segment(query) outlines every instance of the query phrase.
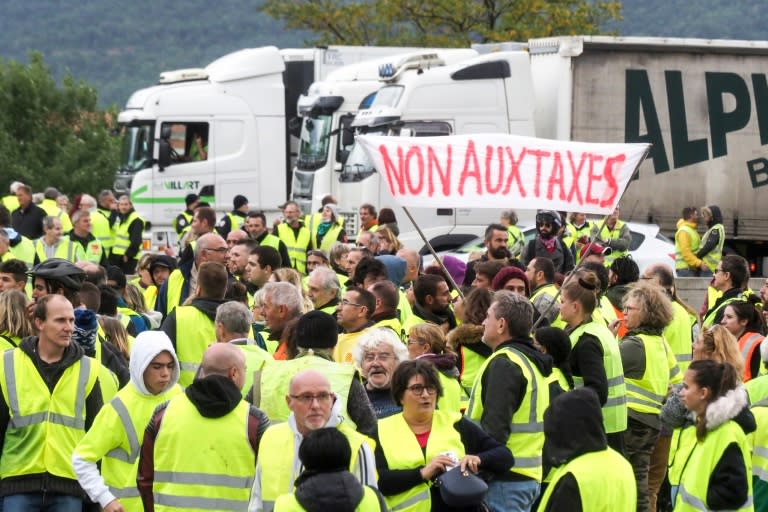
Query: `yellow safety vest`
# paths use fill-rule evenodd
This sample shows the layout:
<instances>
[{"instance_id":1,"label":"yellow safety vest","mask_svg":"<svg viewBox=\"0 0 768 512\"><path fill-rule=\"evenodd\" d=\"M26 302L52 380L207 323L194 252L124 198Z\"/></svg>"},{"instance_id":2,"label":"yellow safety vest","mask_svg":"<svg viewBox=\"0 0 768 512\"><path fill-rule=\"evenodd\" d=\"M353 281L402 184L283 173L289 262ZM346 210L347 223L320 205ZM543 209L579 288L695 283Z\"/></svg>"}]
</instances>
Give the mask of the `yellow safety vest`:
<instances>
[{"instance_id":1,"label":"yellow safety vest","mask_svg":"<svg viewBox=\"0 0 768 512\"><path fill-rule=\"evenodd\" d=\"M407 338L407 334L404 330L402 324L398 318L391 318L378 321L371 327L375 329L380 328L391 329L398 337L401 341L406 342Z\"/></svg>"},{"instance_id":2,"label":"yellow safety vest","mask_svg":"<svg viewBox=\"0 0 768 512\"><path fill-rule=\"evenodd\" d=\"M526 240L524 235L518 227L513 225L507 226L508 236L508 248L513 259L518 259L525 245Z\"/></svg>"},{"instance_id":3,"label":"yellow safety vest","mask_svg":"<svg viewBox=\"0 0 768 512\"><path fill-rule=\"evenodd\" d=\"M193 220L193 214L188 213L186 210L179 214L184 218L186 222L184 226L179 230L178 221L179 220L178 216L174 218L173 222L173 226L180 238L183 233L189 229L191 225L191 221Z\"/></svg>"},{"instance_id":4,"label":"yellow safety vest","mask_svg":"<svg viewBox=\"0 0 768 512\"><path fill-rule=\"evenodd\" d=\"M471 394L474 383L487 358L464 346L460 347L461 367L461 373L460 378L461 384L467 394Z\"/></svg>"},{"instance_id":5,"label":"yellow safety vest","mask_svg":"<svg viewBox=\"0 0 768 512\"><path fill-rule=\"evenodd\" d=\"M723 246L724 248L725 232L723 224L716 224L706 232L702 238L702 242L701 245L705 245L707 239L712 232L717 232L719 237L718 245L706 254L702 259L710 271L714 273L718 264L722 258Z\"/></svg>"},{"instance_id":6,"label":"yellow safety vest","mask_svg":"<svg viewBox=\"0 0 768 512\"><path fill-rule=\"evenodd\" d=\"M369 327L356 332L348 333L343 333L339 335L337 344L334 348L333 357L336 362L343 363L354 363L353 352L360 337L369 331Z\"/></svg>"},{"instance_id":7,"label":"yellow safety vest","mask_svg":"<svg viewBox=\"0 0 768 512\"><path fill-rule=\"evenodd\" d=\"M18 347L21 342L21 337L17 336L12 336L6 331L0 334L0 351L4 352Z\"/></svg>"},{"instance_id":8,"label":"yellow safety vest","mask_svg":"<svg viewBox=\"0 0 768 512\"><path fill-rule=\"evenodd\" d=\"M295 436L288 423L271 424L264 433L259 448L259 460L262 468L260 485L263 507L265 511L272 510L275 502L281 495L293 492L295 479L300 475L296 473L297 465L294 459L297 450L295 446ZM351 427L342 422L337 428L348 440L351 449L350 472L357 465L360 447L367 442L373 452L375 444L372 440L357 432Z\"/></svg>"},{"instance_id":9,"label":"yellow safety vest","mask_svg":"<svg viewBox=\"0 0 768 512\"><path fill-rule=\"evenodd\" d=\"M663 334L669 345L677 361L681 374L684 374L692 360L692 328L695 322L688 311L682 305L675 301L671 301L673 312L673 318L671 323L664 329Z\"/></svg>"},{"instance_id":10,"label":"yellow safety vest","mask_svg":"<svg viewBox=\"0 0 768 512\"><path fill-rule=\"evenodd\" d=\"M242 390L243 397L245 397L252 386L254 381L254 373L262 370L265 365L275 361L267 351L256 345L235 345L243 352L246 362L246 373L244 383Z\"/></svg>"},{"instance_id":11,"label":"yellow safety vest","mask_svg":"<svg viewBox=\"0 0 768 512\"><path fill-rule=\"evenodd\" d=\"M249 403L241 401L236 408L222 418L204 418L182 392L169 402L156 438L154 449L154 478L153 491L155 511L202 510L246 510L254 477L256 455L248 439Z\"/></svg>"},{"instance_id":12,"label":"yellow safety vest","mask_svg":"<svg viewBox=\"0 0 768 512\"><path fill-rule=\"evenodd\" d=\"M2 478L48 473L60 477L76 480L76 476L72 468L71 457L75 447L85 434L86 400L96 383L101 364L96 360L85 356L64 370L52 394L36 369L34 361L18 348L3 353L2 369L0 373L0 385L10 416L0 461L0 474Z\"/></svg>"},{"instance_id":13,"label":"yellow safety vest","mask_svg":"<svg viewBox=\"0 0 768 512\"><path fill-rule=\"evenodd\" d=\"M545 379L548 385L555 383L556 382L563 391L567 391L571 390L571 387L562 371L558 368L554 367L550 376Z\"/></svg>"},{"instance_id":14,"label":"yellow safety vest","mask_svg":"<svg viewBox=\"0 0 768 512\"><path fill-rule=\"evenodd\" d=\"M609 447L602 451L588 452L579 456L556 469L539 505L538 512L544 512L547 508L551 496L559 481L565 476L569 474L575 479L578 487L582 510L592 512L614 512L635 510L637 503L636 499L637 488L632 467L622 455Z\"/></svg>"},{"instance_id":15,"label":"yellow safety vest","mask_svg":"<svg viewBox=\"0 0 768 512\"><path fill-rule=\"evenodd\" d=\"M673 431L668 459L668 479L671 485L675 486L679 485L682 473L687 460L688 461L697 441L696 436L696 429L694 425L689 425L683 428L675 428Z\"/></svg>"},{"instance_id":16,"label":"yellow safety vest","mask_svg":"<svg viewBox=\"0 0 768 512\"><path fill-rule=\"evenodd\" d=\"M156 303L158 292L157 286L153 285L148 285L142 292L145 308L149 311L154 311Z\"/></svg>"},{"instance_id":17,"label":"yellow safety vest","mask_svg":"<svg viewBox=\"0 0 768 512\"><path fill-rule=\"evenodd\" d=\"M749 476L751 464L751 457L746 436L740 426L733 421L729 420L715 429L708 432L703 441L697 441L682 474L674 510L682 512L711 510L707 503L707 491L712 471L720 460L726 448L732 443L736 442L741 450L744 464L747 474L748 496L747 501L735 510L742 511L754 511L752 501L752 480Z\"/></svg>"},{"instance_id":18,"label":"yellow safety vest","mask_svg":"<svg viewBox=\"0 0 768 512\"><path fill-rule=\"evenodd\" d=\"M242 228L245 222L245 218L241 216L233 214L232 212L228 212L225 216L229 218L230 224L230 231L234 231Z\"/></svg>"},{"instance_id":19,"label":"yellow safety vest","mask_svg":"<svg viewBox=\"0 0 768 512\"><path fill-rule=\"evenodd\" d=\"M612 230L605 224L599 235L600 240L607 242L611 240L616 240L620 238L621 231L625 224L622 220L617 220L613 230ZM605 266L610 266L615 259L629 255L627 250L619 251L612 248L611 254L605 257Z\"/></svg>"},{"instance_id":20,"label":"yellow safety vest","mask_svg":"<svg viewBox=\"0 0 768 512\"><path fill-rule=\"evenodd\" d=\"M702 328L708 328L713 326L715 318L720 310L721 310L731 303L739 301L743 301L747 300L747 295L743 292L736 295L738 296L728 298L723 301L718 306L718 307L705 316L702 322Z\"/></svg>"},{"instance_id":21,"label":"yellow safety vest","mask_svg":"<svg viewBox=\"0 0 768 512\"><path fill-rule=\"evenodd\" d=\"M137 220L141 223L143 230L144 220L139 216L137 212L132 211L127 218L118 225L115 234L115 242L112 249L112 254L120 256L125 255L131 243L130 239L129 229L133 222ZM138 260L141 254L140 250L135 253L134 259Z\"/></svg>"},{"instance_id":22,"label":"yellow safety vest","mask_svg":"<svg viewBox=\"0 0 768 512\"><path fill-rule=\"evenodd\" d=\"M62 232L68 232L73 228L69 214L60 209L55 201L51 199L44 199L38 206L45 211L47 215L58 218L62 225Z\"/></svg>"},{"instance_id":23,"label":"yellow safety vest","mask_svg":"<svg viewBox=\"0 0 768 512\"><path fill-rule=\"evenodd\" d=\"M294 234L294 230L287 223L282 223L277 226L277 235L279 239L285 243L291 260L291 266L302 274L306 274L306 262L307 256L306 254L310 244L311 238L309 231L306 227L302 225L299 230L298 236Z\"/></svg>"},{"instance_id":24,"label":"yellow safety vest","mask_svg":"<svg viewBox=\"0 0 768 512\"><path fill-rule=\"evenodd\" d=\"M325 375L330 382L331 389L341 401L341 410L346 412L349 398L349 393L355 373L354 365L336 363L314 355L305 355L291 360L276 360L265 366L261 371L259 408L274 422L287 421L290 414L285 398L288 393L290 380L297 374L306 370L316 370Z\"/></svg>"},{"instance_id":25,"label":"yellow safety vest","mask_svg":"<svg viewBox=\"0 0 768 512\"><path fill-rule=\"evenodd\" d=\"M753 483L755 487L759 486L763 488L768 487L768 399L763 399L753 404L751 410L755 418L757 426L756 430L752 433L748 435L752 453L752 474L754 478ZM759 493L755 492L758 495L765 493Z\"/></svg>"},{"instance_id":26,"label":"yellow safety vest","mask_svg":"<svg viewBox=\"0 0 768 512\"><path fill-rule=\"evenodd\" d=\"M177 306L176 311L176 350L181 370L179 382L183 387L189 386L193 381L206 350L211 344L216 343L215 324L207 315L195 307L190 305L188 306Z\"/></svg>"},{"instance_id":27,"label":"yellow safety vest","mask_svg":"<svg viewBox=\"0 0 768 512\"><path fill-rule=\"evenodd\" d=\"M768 398L768 375L762 375L744 384L748 394L750 403L754 404Z\"/></svg>"},{"instance_id":28,"label":"yellow safety vest","mask_svg":"<svg viewBox=\"0 0 768 512\"><path fill-rule=\"evenodd\" d=\"M99 241L106 252L109 253L114 245L114 237L113 226L111 225L109 220L110 214L101 209L98 209L91 215L92 231L93 236Z\"/></svg>"},{"instance_id":29,"label":"yellow safety vest","mask_svg":"<svg viewBox=\"0 0 768 512\"><path fill-rule=\"evenodd\" d=\"M608 395L606 403L602 406L603 420L607 433L623 432L627 428L627 408L626 389L618 343L613 335L604 324L593 321L576 327L569 335L573 348L577 345L582 334L587 333L596 337L599 341L603 350L603 360L608 386ZM579 376L574 376L574 383L576 388L583 387L583 378Z\"/></svg>"},{"instance_id":30,"label":"yellow safety vest","mask_svg":"<svg viewBox=\"0 0 768 512\"><path fill-rule=\"evenodd\" d=\"M34 265L34 261L36 252L36 248L34 242L27 238L22 236L22 238L20 242L14 246L9 246L9 253L14 258L23 261L30 269Z\"/></svg>"},{"instance_id":31,"label":"yellow safety vest","mask_svg":"<svg viewBox=\"0 0 768 512\"><path fill-rule=\"evenodd\" d=\"M140 450L145 430L157 406L182 392L178 384L166 392L158 395L145 395L139 392L132 382L110 401L99 412L91 428L75 449L75 453L83 459L95 463L101 460L101 474L111 493L118 499L126 510L134 512L143 511L143 505L140 498L136 482Z\"/></svg>"},{"instance_id":32,"label":"yellow safety vest","mask_svg":"<svg viewBox=\"0 0 768 512\"><path fill-rule=\"evenodd\" d=\"M265 246L274 248L275 250L279 252L279 248L280 240L278 237L268 233L262 240L259 244L261 246ZM287 264L289 262L282 262L283 264Z\"/></svg>"},{"instance_id":33,"label":"yellow safety vest","mask_svg":"<svg viewBox=\"0 0 768 512\"><path fill-rule=\"evenodd\" d=\"M317 239L318 235L316 228L311 234L312 238L312 248L319 249L328 254L331 248L338 240L339 235L343 229L341 225L335 224L325 233L318 247Z\"/></svg>"},{"instance_id":34,"label":"yellow safety vest","mask_svg":"<svg viewBox=\"0 0 768 512\"><path fill-rule=\"evenodd\" d=\"M698 232L694 229L686 224L681 224L675 234L675 269L688 269L690 268L683 256L678 236L681 232L685 232L688 236L690 240L690 251L695 254L698 250L700 246L700 238Z\"/></svg>"},{"instance_id":35,"label":"yellow safety vest","mask_svg":"<svg viewBox=\"0 0 768 512\"><path fill-rule=\"evenodd\" d=\"M185 278L180 269L174 269L169 276L166 285L166 311L162 312L165 317L181 304L183 287L185 283Z\"/></svg>"},{"instance_id":36,"label":"yellow safety vest","mask_svg":"<svg viewBox=\"0 0 768 512\"><path fill-rule=\"evenodd\" d=\"M475 380L466 413L467 417L479 425L484 411L482 400L482 377L488 365L497 357L507 357L511 362L519 367L528 384L523 400L511 417L510 432L506 445L515 456L515 464L509 471L541 482L543 476L542 453L544 442L543 419L544 412L549 405L549 389L545 378L538 369L525 355L511 347L505 346L488 357Z\"/></svg>"},{"instance_id":37,"label":"yellow safety vest","mask_svg":"<svg viewBox=\"0 0 768 512\"><path fill-rule=\"evenodd\" d=\"M357 506L355 512L377 512L381 510L379 499L375 490L367 486L363 486L364 490L363 498ZM285 494L277 498L274 507L273 512L304 512L305 510L298 502L294 494Z\"/></svg>"},{"instance_id":38,"label":"yellow safety vest","mask_svg":"<svg viewBox=\"0 0 768 512\"><path fill-rule=\"evenodd\" d=\"M635 336L642 341L645 354L645 370L641 379L625 377L626 392L628 408L640 413L655 414L660 414L663 403L667 395L667 391L672 378L679 375L679 368L665 339L661 336L656 336L645 334L639 334Z\"/></svg>"},{"instance_id":39,"label":"yellow safety vest","mask_svg":"<svg viewBox=\"0 0 768 512\"><path fill-rule=\"evenodd\" d=\"M453 452L457 459L462 459L466 453L459 433L453 426L461 419L458 413L435 410L433 414L432 425L425 452L420 446L414 434L401 413L379 420L378 432L382 450L386 458L389 469L394 470L415 469L423 467L434 457L448 451ZM385 497L388 506L391 510L401 512L429 512L431 507L430 487L432 482L423 482L401 493Z\"/></svg>"},{"instance_id":40,"label":"yellow safety vest","mask_svg":"<svg viewBox=\"0 0 768 512\"><path fill-rule=\"evenodd\" d=\"M97 240L89 240L84 247L81 243L80 246L83 250L84 254L82 258L93 263L100 264L102 257L104 253L104 249L101 243Z\"/></svg>"},{"instance_id":41,"label":"yellow safety vest","mask_svg":"<svg viewBox=\"0 0 768 512\"><path fill-rule=\"evenodd\" d=\"M73 241L66 235L61 237L55 249L53 257L63 259L75 263L86 258L82 246L78 243ZM49 259L47 258L42 238L35 241L35 252L39 262L43 262Z\"/></svg>"},{"instance_id":42,"label":"yellow safety vest","mask_svg":"<svg viewBox=\"0 0 768 512\"><path fill-rule=\"evenodd\" d=\"M464 404L462 400L464 393L458 379L447 376L441 372L438 371L439 379L443 389L443 396L438 399L437 406L440 410L448 412L460 412Z\"/></svg>"}]
</instances>

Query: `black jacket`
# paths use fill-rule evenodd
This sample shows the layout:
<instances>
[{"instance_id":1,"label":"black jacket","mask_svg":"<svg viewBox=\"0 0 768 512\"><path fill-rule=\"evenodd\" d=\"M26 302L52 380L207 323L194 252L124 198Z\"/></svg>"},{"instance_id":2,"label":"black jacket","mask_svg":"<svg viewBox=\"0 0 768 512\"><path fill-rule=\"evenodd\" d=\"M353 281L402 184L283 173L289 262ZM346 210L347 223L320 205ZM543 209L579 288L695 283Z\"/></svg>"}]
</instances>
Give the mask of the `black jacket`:
<instances>
[{"instance_id":1,"label":"black jacket","mask_svg":"<svg viewBox=\"0 0 768 512\"><path fill-rule=\"evenodd\" d=\"M600 341L594 336L584 332L573 346L569 358L569 362L574 376L583 377L584 386L594 389L598 396L602 406L606 403L608 396L608 385L606 372L603 360L603 350Z\"/></svg>"},{"instance_id":2,"label":"black jacket","mask_svg":"<svg viewBox=\"0 0 768 512\"><path fill-rule=\"evenodd\" d=\"M32 202L26 209L18 208L12 212L11 217L12 227L23 236L33 240L40 238L44 234L43 225L43 221L48 214L41 208Z\"/></svg>"},{"instance_id":3,"label":"black jacket","mask_svg":"<svg viewBox=\"0 0 768 512\"><path fill-rule=\"evenodd\" d=\"M364 488L356 478L348 471L321 473L305 471L296 480L295 496L299 504L308 512L323 512L327 511L346 512L354 512L363 498ZM376 491L379 501L379 510L384 511L388 510L382 496Z\"/></svg>"},{"instance_id":4,"label":"black jacket","mask_svg":"<svg viewBox=\"0 0 768 512\"><path fill-rule=\"evenodd\" d=\"M24 493L38 493L43 489L53 493L57 493L85 498L85 494L76 480L53 475L49 473L37 474L3 478L0 482L0 496ZM65 370L76 363L85 355L82 348L76 343L71 343L65 350L61 360L51 364L44 362L37 353L38 337L34 336L23 339L17 350L22 350L34 363L37 370L48 388L52 392ZM85 431L90 428L104 402L98 380L85 400ZM0 453L2 453L6 433L10 419L8 405L5 400L0 400ZM19 399L23 400L24 396L20 394Z\"/></svg>"}]
</instances>

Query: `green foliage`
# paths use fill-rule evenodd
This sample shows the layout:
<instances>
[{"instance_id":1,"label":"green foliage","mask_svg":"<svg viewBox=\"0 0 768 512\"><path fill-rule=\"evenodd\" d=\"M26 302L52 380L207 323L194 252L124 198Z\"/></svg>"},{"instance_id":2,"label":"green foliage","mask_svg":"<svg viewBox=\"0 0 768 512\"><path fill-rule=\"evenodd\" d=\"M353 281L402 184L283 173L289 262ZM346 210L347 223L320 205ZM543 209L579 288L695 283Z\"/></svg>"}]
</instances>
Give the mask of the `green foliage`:
<instances>
[{"instance_id":1,"label":"green foliage","mask_svg":"<svg viewBox=\"0 0 768 512\"><path fill-rule=\"evenodd\" d=\"M98 109L96 90L69 75L65 76L60 86L56 84L40 53L32 53L27 66L12 60L0 60L0 146L0 170L0 191L7 192L9 183L17 179L29 184L38 192L48 186L55 186L66 193L94 192L111 185L119 154L119 141L109 135L108 118L114 118L114 113L110 116Z\"/></svg>"},{"instance_id":2,"label":"green foliage","mask_svg":"<svg viewBox=\"0 0 768 512\"><path fill-rule=\"evenodd\" d=\"M268 14L285 22L288 28L308 30L319 35L312 43L319 44L434 46L467 46L473 43L507 41L566 34L595 34L601 32L601 27L607 20L620 20L621 0L610 0L594 2L586 0L365 0L354 1L334 0L299 0L288 2L281 0L266 0L262 8Z\"/></svg>"}]
</instances>

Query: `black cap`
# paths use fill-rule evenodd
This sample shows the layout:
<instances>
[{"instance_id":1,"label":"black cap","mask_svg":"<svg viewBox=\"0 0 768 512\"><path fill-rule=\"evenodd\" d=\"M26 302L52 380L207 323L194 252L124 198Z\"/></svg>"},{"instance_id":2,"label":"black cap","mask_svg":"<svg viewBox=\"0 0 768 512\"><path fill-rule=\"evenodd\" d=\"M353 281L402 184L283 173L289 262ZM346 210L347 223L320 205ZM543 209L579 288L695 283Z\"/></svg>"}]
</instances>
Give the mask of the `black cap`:
<instances>
[{"instance_id":1,"label":"black cap","mask_svg":"<svg viewBox=\"0 0 768 512\"><path fill-rule=\"evenodd\" d=\"M338 339L338 325L334 317L321 311L313 310L301 316L296 327L297 345L303 348L324 349L336 347Z\"/></svg>"},{"instance_id":2,"label":"black cap","mask_svg":"<svg viewBox=\"0 0 768 512\"><path fill-rule=\"evenodd\" d=\"M233 205L235 210L239 209L240 208L244 205L248 204L248 200L245 196L241 195L236 195L233 200Z\"/></svg>"},{"instance_id":3,"label":"black cap","mask_svg":"<svg viewBox=\"0 0 768 512\"><path fill-rule=\"evenodd\" d=\"M196 202L199 201L199 197L197 194L191 193L185 197L185 203L187 207Z\"/></svg>"}]
</instances>

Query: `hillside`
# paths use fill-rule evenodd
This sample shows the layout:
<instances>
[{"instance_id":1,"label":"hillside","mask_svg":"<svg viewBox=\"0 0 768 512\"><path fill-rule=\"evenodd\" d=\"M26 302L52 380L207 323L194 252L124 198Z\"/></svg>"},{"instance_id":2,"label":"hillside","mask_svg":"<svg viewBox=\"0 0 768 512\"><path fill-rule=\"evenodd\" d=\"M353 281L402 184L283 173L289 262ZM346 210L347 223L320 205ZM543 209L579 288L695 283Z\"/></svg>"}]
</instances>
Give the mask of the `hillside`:
<instances>
[{"instance_id":1,"label":"hillside","mask_svg":"<svg viewBox=\"0 0 768 512\"><path fill-rule=\"evenodd\" d=\"M54 2L50 0L8 0L4 3L3 20L0 24L0 57L26 62L30 50L40 50L57 78L69 70L75 78L84 80L98 90L102 105L123 105L132 91L156 81L160 71L186 67L200 67L220 56L238 49L272 44L281 47L302 47L309 34L284 30L280 23L257 11L258 1L232 0L215 4L201 0L190 0L168 4L146 0L127 2L104 0L96 2ZM624 20L605 28L624 35L748 39L768 39L765 29L761 25L768 8L764 0L624 0Z\"/></svg>"}]
</instances>

